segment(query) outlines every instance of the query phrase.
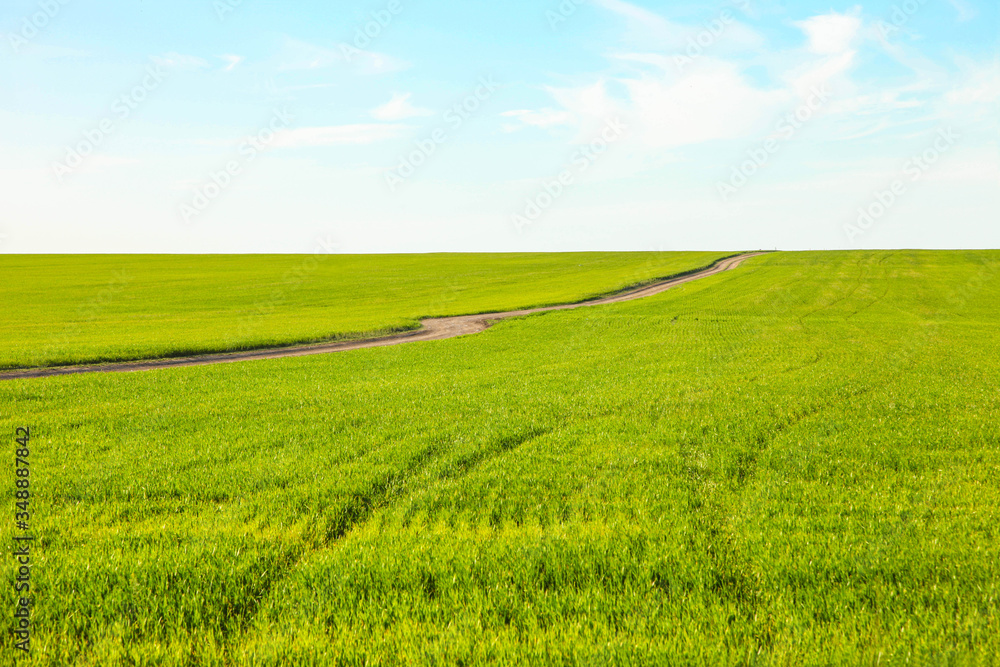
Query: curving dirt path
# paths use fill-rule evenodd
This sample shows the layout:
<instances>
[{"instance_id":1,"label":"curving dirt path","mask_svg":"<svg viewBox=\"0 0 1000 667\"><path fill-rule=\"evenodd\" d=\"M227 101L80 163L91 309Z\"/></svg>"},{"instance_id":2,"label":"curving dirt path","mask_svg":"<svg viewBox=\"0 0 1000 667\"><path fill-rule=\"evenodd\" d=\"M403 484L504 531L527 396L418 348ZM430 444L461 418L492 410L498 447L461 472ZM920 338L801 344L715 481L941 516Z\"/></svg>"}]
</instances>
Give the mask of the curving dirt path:
<instances>
[{"instance_id":1,"label":"curving dirt path","mask_svg":"<svg viewBox=\"0 0 1000 667\"><path fill-rule=\"evenodd\" d=\"M655 295L679 285L737 268L744 260L766 253L758 252L742 254L720 260L706 269L675 277L643 287L584 302L504 312L427 319L420 321L423 328L379 338L214 354L94 365L26 369L0 373L0 380L24 379L87 373L131 372L277 358L313 355L421 341L440 340L484 331L497 321L536 313L570 309L628 301Z\"/></svg>"}]
</instances>

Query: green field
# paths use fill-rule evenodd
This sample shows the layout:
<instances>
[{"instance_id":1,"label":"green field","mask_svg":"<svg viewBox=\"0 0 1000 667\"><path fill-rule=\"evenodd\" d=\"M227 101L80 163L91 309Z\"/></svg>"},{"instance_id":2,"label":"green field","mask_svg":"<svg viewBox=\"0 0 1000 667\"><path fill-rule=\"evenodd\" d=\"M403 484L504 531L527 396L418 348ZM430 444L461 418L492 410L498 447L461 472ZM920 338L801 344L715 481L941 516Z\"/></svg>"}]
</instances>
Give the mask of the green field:
<instances>
[{"instance_id":1,"label":"green field","mask_svg":"<svg viewBox=\"0 0 1000 667\"><path fill-rule=\"evenodd\" d=\"M366 256L328 254L280 256L0 256L0 299L9 313L0 324L0 369L139 359L248 349L379 335L418 327L420 318L499 311L579 301L711 264L724 253L671 253L457 254Z\"/></svg>"},{"instance_id":2,"label":"green field","mask_svg":"<svg viewBox=\"0 0 1000 667\"><path fill-rule=\"evenodd\" d=\"M29 664L648 665L990 665L1000 652L1000 251L778 253L750 259L741 267L643 300L508 320L477 336L320 356L147 372L0 382L0 430L13 442L15 426L32 426L33 529L37 536L35 644ZM499 309L519 300L554 298L555 279L521 289L500 258L486 275L512 277L506 284L430 305L446 278L424 280L420 300L404 284L418 269L389 278L407 316L473 308ZM640 257L587 286L561 282L564 293L582 294L658 273ZM369 326L398 326L389 294ZM172 339L163 314L152 342L132 345L148 352ZM346 315L324 313L325 321L360 323L361 300ZM23 359L32 342L23 336L5 359ZM95 354L87 335L81 334L73 354ZM0 539L10 545L13 516L7 515ZM12 581L16 564L7 556L2 574ZM10 638L12 591L2 631ZM551 272L566 264L553 255Z\"/></svg>"}]
</instances>

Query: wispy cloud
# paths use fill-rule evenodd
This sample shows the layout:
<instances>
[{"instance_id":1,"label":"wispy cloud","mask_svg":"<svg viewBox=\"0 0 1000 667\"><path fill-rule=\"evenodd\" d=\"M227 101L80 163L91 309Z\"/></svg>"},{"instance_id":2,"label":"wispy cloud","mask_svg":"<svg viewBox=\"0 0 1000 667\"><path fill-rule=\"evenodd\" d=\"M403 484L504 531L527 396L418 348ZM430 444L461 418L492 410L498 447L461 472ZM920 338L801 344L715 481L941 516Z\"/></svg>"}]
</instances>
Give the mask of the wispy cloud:
<instances>
[{"instance_id":1,"label":"wispy cloud","mask_svg":"<svg viewBox=\"0 0 1000 667\"><path fill-rule=\"evenodd\" d=\"M348 63L354 66L356 72L360 74L372 75L385 74L402 71L409 69L412 65L408 62L383 53L370 51L361 51L354 54Z\"/></svg>"},{"instance_id":2,"label":"wispy cloud","mask_svg":"<svg viewBox=\"0 0 1000 667\"><path fill-rule=\"evenodd\" d=\"M238 55L226 54L226 55L217 56L228 64L223 69L224 72L230 72L243 62L244 58Z\"/></svg>"},{"instance_id":3,"label":"wispy cloud","mask_svg":"<svg viewBox=\"0 0 1000 667\"><path fill-rule=\"evenodd\" d=\"M90 55L88 52L76 49L56 46L44 44L30 43L25 49L24 53L33 57L43 59L82 58Z\"/></svg>"},{"instance_id":4,"label":"wispy cloud","mask_svg":"<svg viewBox=\"0 0 1000 667\"><path fill-rule=\"evenodd\" d=\"M331 67L344 62L344 56L337 50L309 43L292 38L286 38L282 47L277 56L278 62L277 69L284 71L317 69Z\"/></svg>"},{"instance_id":5,"label":"wispy cloud","mask_svg":"<svg viewBox=\"0 0 1000 667\"><path fill-rule=\"evenodd\" d=\"M277 55L277 67L279 71L311 70L342 66L349 66L360 74L384 74L408 69L410 64L386 54L376 52L353 49L345 50L339 47L329 47L313 44L286 36L282 49Z\"/></svg>"},{"instance_id":6,"label":"wispy cloud","mask_svg":"<svg viewBox=\"0 0 1000 667\"><path fill-rule=\"evenodd\" d=\"M948 0L951 5L955 8L958 13L958 18L956 19L960 22L965 22L975 18L978 14L978 10L971 5L967 0Z\"/></svg>"},{"instance_id":7,"label":"wispy cloud","mask_svg":"<svg viewBox=\"0 0 1000 667\"><path fill-rule=\"evenodd\" d=\"M971 119L978 120L990 119L994 128L997 126L997 109L1000 104L1000 58L986 64L978 64L974 62L961 61L962 75L945 94L943 100L945 107L944 112L950 115L962 114Z\"/></svg>"},{"instance_id":8,"label":"wispy cloud","mask_svg":"<svg viewBox=\"0 0 1000 667\"><path fill-rule=\"evenodd\" d=\"M513 110L501 113L502 117L515 119L520 124L505 124L504 129L509 132L514 131L528 126L546 129L552 127L570 125L573 121L573 115L568 111L545 108L540 110Z\"/></svg>"},{"instance_id":9,"label":"wispy cloud","mask_svg":"<svg viewBox=\"0 0 1000 667\"><path fill-rule=\"evenodd\" d=\"M158 56L153 56L151 59L157 64L163 67L177 68L182 69L197 69L208 68L209 64L205 59L192 55L182 54L175 52L171 52Z\"/></svg>"},{"instance_id":10,"label":"wispy cloud","mask_svg":"<svg viewBox=\"0 0 1000 667\"><path fill-rule=\"evenodd\" d=\"M732 51L700 57L697 66L679 70L674 63L674 51L668 40L656 50L608 54L619 65L614 76L602 75L595 81L574 87L548 89L558 106L510 111L503 115L525 126L552 128L567 124L580 128L573 141L584 139L602 122L617 115L629 118L635 125L630 133L644 149L660 150L723 140L742 140L768 130L777 119L830 85L856 96L849 74L856 64L863 23L856 10L846 13L827 12L796 23L806 40L807 54L795 48L780 66L772 67L771 77L777 85L761 85L745 75L746 59L732 58ZM677 25L625 0L596 0L597 4L633 22L651 27L665 35L687 35L691 28ZM882 99L883 107L912 108L920 105L917 100ZM751 32L751 37L740 36L749 44L760 37ZM511 132L519 126L507 124L503 128ZM874 124L866 123L864 131Z\"/></svg>"},{"instance_id":11,"label":"wispy cloud","mask_svg":"<svg viewBox=\"0 0 1000 667\"><path fill-rule=\"evenodd\" d=\"M680 48L686 45L689 29L670 21L655 13L637 5L621 0L594 0L594 4L618 15L626 20L630 29L634 32L654 39L666 49L673 49Z\"/></svg>"},{"instance_id":12,"label":"wispy cloud","mask_svg":"<svg viewBox=\"0 0 1000 667\"><path fill-rule=\"evenodd\" d=\"M426 116L430 116L434 114L432 110L413 106L410 102L413 93L397 93L392 96L390 101L372 110L371 115L378 120L389 121L403 120L416 117Z\"/></svg>"}]
</instances>

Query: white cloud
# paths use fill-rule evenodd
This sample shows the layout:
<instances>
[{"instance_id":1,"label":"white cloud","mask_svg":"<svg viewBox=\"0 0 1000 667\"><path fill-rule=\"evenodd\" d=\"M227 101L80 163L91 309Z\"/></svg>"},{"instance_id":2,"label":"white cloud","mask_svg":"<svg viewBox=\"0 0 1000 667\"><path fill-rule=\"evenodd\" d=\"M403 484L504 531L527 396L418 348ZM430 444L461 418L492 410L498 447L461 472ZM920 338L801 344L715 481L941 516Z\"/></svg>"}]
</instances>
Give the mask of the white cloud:
<instances>
[{"instance_id":1,"label":"white cloud","mask_svg":"<svg viewBox=\"0 0 1000 667\"><path fill-rule=\"evenodd\" d=\"M849 51L857 38L862 24L861 20L857 15L833 13L815 16L794 24L806 33L809 41L808 47L811 52L824 55L835 55Z\"/></svg>"},{"instance_id":2,"label":"white cloud","mask_svg":"<svg viewBox=\"0 0 1000 667\"><path fill-rule=\"evenodd\" d=\"M924 84L918 84L880 90L837 99L831 103L831 111L856 119L864 119L868 117L891 113L902 110L912 110L926 107L928 103L927 96L928 87Z\"/></svg>"},{"instance_id":3,"label":"white cloud","mask_svg":"<svg viewBox=\"0 0 1000 667\"><path fill-rule=\"evenodd\" d=\"M548 91L559 105L569 114L570 121L579 127L578 141L589 141L592 135L610 119L624 114L626 100L615 99L609 95L607 81L599 80L591 84L578 87L565 89L549 88Z\"/></svg>"},{"instance_id":4,"label":"white cloud","mask_svg":"<svg viewBox=\"0 0 1000 667\"><path fill-rule=\"evenodd\" d=\"M644 146L664 148L687 145L722 139L735 139L753 135L765 122L773 118L790 103L790 95L784 91L762 91L755 88L742 78L736 66L721 61L703 62L702 67L686 76L677 79L649 77L624 81L630 95L632 113L642 134L640 141Z\"/></svg>"},{"instance_id":5,"label":"white cloud","mask_svg":"<svg viewBox=\"0 0 1000 667\"><path fill-rule=\"evenodd\" d=\"M994 183L1000 181L1000 164L994 151L985 147L973 147L966 150L956 150L955 154L925 173L921 180L964 184L978 183Z\"/></svg>"},{"instance_id":6,"label":"white cloud","mask_svg":"<svg viewBox=\"0 0 1000 667\"><path fill-rule=\"evenodd\" d=\"M334 66L344 61L344 56L339 51L290 38L286 38L283 46L278 56L279 61L278 70L296 70L326 68Z\"/></svg>"},{"instance_id":7,"label":"white cloud","mask_svg":"<svg viewBox=\"0 0 1000 667\"><path fill-rule=\"evenodd\" d=\"M409 101L413 93L397 93L392 96L390 101L372 110L371 115L378 120L389 121L403 120L415 117L426 116L430 116L435 113L429 109L414 107Z\"/></svg>"},{"instance_id":8,"label":"white cloud","mask_svg":"<svg viewBox=\"0 0 1000 667\"><path fill-rule=\"evenodd\" d=\"M506 131L513 131L526 126L538 127L544 129L571 124L573 119L571 114L567 111L562 111L549 108L538 110L513 110L501 113L501 117L512 118L520 121L521 125L504 125Z\"/></svg>"},{"instance_id":9,"label":"white cloud","mask_svg":"<svg viewBox=\"0 0 1000 667\"><path fill-rule=\"evenodd\" d=\"M76 58L83 58L90 55L88 52L76 49L48 45L31 42L25 49L24 53L36 58L45 59Z\"/></svg>"},{"instance_id":10,"label":"white cloud","mask_svg":"<svg viewBox=\"0 0 1000 667\"><path fill-rule=\"evenodd\" d=\"M968 21L974 18L978 15L978 11L965 0L948 0L958 13L957 21L962 22Z\"/></svg>"},{"instance_id":11,"label":"white cloud","mask_svg":"<svg viewBox=\"0 0 1000 667\"><path fill-rule=\"evenodd\" d=\"M959 106L989 105L997 103L1000 99L1000 62L995 62L982 68L972 68L963 82L945 94L945 101L952 105Z\"/></svg>"},{"instance_id":12,"label":"white cloud","mask_svg":"<svg viewBox=\"0 0 1000 667\"><path fill-rule=\"evenodd\" d=\"M814 61L801 64L785 72L782 78L788 86L800 98L808 97L816 87L824 84L836 86L836 97L841 99L853 93L854 85L847 76L849 71L855 63L857 53L853 51L848 51Z\"/></svg>"},{"instance_id":13,"label":"white cloud","mask_svg":"<svg viewBox=\"0 0 1000 667\"><path fill-rule=\"evenodd\" d=\"M722 52L737 50L759 49L766 41L762 35L748 26L737 21L731 9L719 11L711 21L694 25L687 25L671 21L649 10L622 0L593 0L594 4L625 19L632 35L632 41L640 43L645 47L673 51L683 51L696 43L703 33L711 34L712 48ZM729 11L728 19L723 19L724 11ZM709 24L713 26L711 32L708 28ZM713 32L720 28L722 32Z\"/></svg>"},{"instance_id":14,"label":"white cloud","mask_svg":"<svg viewBox=\"0 0 1000 667\"><path fill-rule=\"evenodd\" d=\"M736 22L727 26L719 39L719 47L734 46L742 49L755 50L759 50L766 44L767 40L763 35L743 23ZM703 30L699 27L699 33Z\"/></svg>"},{"instance_id":15,"label":"white cloud","mask_svg":"<svg viewBox=\"0 0 1000 667\"><path fill-rule=\"evenodd\" d=\"M241 63L244 59L243 57L238 55L226 54L218 57L227 63L223 70L225 72L230 72Z\"/></svg>"},{"instance_id":16,"label":"white cloud","mask_svg":"<svg viewBox=\"0 0 1000 667\"><path fill-rule=\"evenodd\" d=\"M112 169L126 167L133 168L137 165L143 164L141 160L124 156L104 154L94 154L86 159L74 172L76 174L95 174Z\"/></svg>"},{"instance_id":17,"label":"white cloud","mask_svg":"<svg viewBox=\"0 0 1000 667\"><path fill-rule=\"evenodd\" d=\"M312 44L291 38L286 38L283 46L277 57L278 61L277 69L284 71L320 69L338 66L351 66L360 74L381 74L399 71L409 68L411 64L388 55L376 52L359 50L352 47L337 47L331 48Z\"/></svg>"},{"instance_id":18,"label":"white cloud","mask_svg":"<svg viewBox=\"0 0 1000 667\"><path fill-rule=\"evenodd\" d=\"M581 87L549 90L561 108L507 111L502 116L518 119L522 124L545 128L567 125L579 127L574 142L587 141L610 120L620 118L630 126L629 135L643 151L665 149L717 140L743 138L768 128L767 124L796 102L794 92L789 90L758 90L741 75L738 65L704 57L699 67L680 77L670 70L653 75L644 71L635 76L598 81ZM625 61L656 62L656 57L632 53ZM626 92L617 97L610 94L611 82Z\"/></svg>"},{"instance_id":19,"label":"white cloud","mask_svg":"<svg viewBox=\"0 0 1000 667\"><path fill-rule=\"evenodd\" d=\"M657 49L608 55L626 68L626 73L572 88L548 89L558 105L534 110L514 110L503 115L521 123L503 126L508 132L529 125L546 128L568 125L578 127L574 141L585 140L608 119L620 116L632 125L631 136L646 153L716 141L750 141L772 130L775 122L818 94L833 98L818 111L818 115L856 115L860 107L877 114L918 110L926 102L900 87L884 95L865 96L850 75L857 62L862 26L859 7L846 13L831 12L796 23L808 39L808 55L796 49L764 59L772 63L770 76L779 85L759 86L745 75L746 60L723 57L733 53L732 48L699 56L696 67L679 68L675 63L674 39L689 35L689 30L623 0L595 0L596 4L625 18L632 24L643 24L665 37ZM891 125L879 118L838 128L840 133L852 136L879 132ZM761 43L758 33L734 31L736 47Z\"/></svg>"},{"instance_id":20,"label":"white cloud","mask_svg":"<svg viewBox=\"0 0 1000 667\"><path fill-rule=\"evenodd\" d=\"M884 33L878 29L872 33L881 45L886 54L897 63L910 70L922 80L934 80L940 83L946 82L949 77L949 73L939 62L932 60L907 44L889 41Z\"/></svg>"},{"instance_id":21,"label":"white cloud","mask_svg":"<svg viewBox=\"0 0 1000 667\"><path fill-rule=\"evenodd\" d=\"M965 125L978 126L998 136L998 124L1000 117L1000 59L985 64L963 59L958 62L961 72L949 89L941 98L938 108L941 117Z\"/></svg>"},{"instance_id":22,"label":"white cloud","mask_svg":"<svg viewBox=\"0 0 1000 667\"><path fill-rule=\"evenodd\" d=\"M173 52L169 52L160 56L153 56L152 59L155 63L163 67L170 67L186 69L200 69L209 67L209 63L200 57Z\"/></svg>"},{"instance_id":23,"label":"white cloud","mask_svg":"<svg viewBox=\"0 0 1000 667\"><path fill-rule=\"evenodd\" d=\"M677 49L686 46L689 29L668 20L657 14L646 9L622 0L594 0L595 4L626 19L631 30L636 34L652 38L665 49Z\"/></svg>"},{"instance_id":24,"label":"white cloud","mask_svg":"<svg viewBox=\"0 0 1000 667\"><path fill-rule=\"evenodd\" d=\"M122 156L100 154L92 157L86 163L96 168L106 168L139 164L141 160Z\"/></svg>"},{"instance_id":25,"label":"white cloud","mask_svg":"<svg viewBox=\"0 0 1000 667\"><path fill-rule=\"evenodd\" d=\"M347 125L299 128L282 131L276 137L273 145L288 148L325 146L363 145L376 143L397 138L411 130L410 126L399 124L353 124Z\"/></svg>"},{"instance_id":26,"label":"white cloud","mask_svg":"<svg viewBox=\"0 0 1000 667\"><path fill-rule=\"evenodd\" d=\"M645 53L621 53L610 56L616 59L629 62L635 62L650 65L658 68L664 71L668 71L672 68L676 69L676 62L671 58L661 54Z\"/></svg>"},{"instance_id":27,"label":"white cloud","mask_svg":"<svg viewBox=\"0 0 1000 667\"><path fill-rule=\"evenodd\" d=\"M834 12L811 17L796 24L808 39L809 56L797 48L780 57L772 57L771 77L779 85L761 86L745 76L746 61L723 58L727 51L699 56L696 67L678 68L673 55L675 39L688 35L689 30L623 0L595 0L596 4L619 15L635 25L642 24L665 37L658 47L649 51L613 54L609 56L626 67L626 73L600 79L574 88L548 89L557 105L534 110L520 109L503 114L521 124L503 126L508 132L529 125L546 128L568 125L578 128L574 141L584 141L608 119L620 116L631 124L630 136L645 153L715 141L751 141L773 130L774 123L820 92L824 98L832 94L833 100L823 105L818 114L843 116L844 104L853 104L847 115L854 114L860 105L877 114L920 109L925 100L907 95L902 87L886 95L864 99L850 73L857 63L862 24L858 7L844 14ZM841 134L857 135L880 131L889 125L878 118L838 129ZM752 31L736 33L735 45L760 44L760 36Z\"/></svg>"},{"instance_id":28,"label":"white cloud","mask_svg":"<svg viewBox=\"0 0 1000 667\"><path fill-rule=\"evenodd\" d=\"M670 24L663 17L643 8L623 0L595 0L595 4L629 19L647 24L664 26Z\"/></svg>"},{"instance_id":29,"label":"white cloud","mask_svg":"<svg viewBox=\"0 0 1000 667\"><path fill-rule=\"evenodd\" d=\"M354 53L348 63L354 66L359 73L375 75L396 72L405 70L411 68L411 63L396 58L383 53L368 51L362 51Z\"/></svg>"}]
</instances>

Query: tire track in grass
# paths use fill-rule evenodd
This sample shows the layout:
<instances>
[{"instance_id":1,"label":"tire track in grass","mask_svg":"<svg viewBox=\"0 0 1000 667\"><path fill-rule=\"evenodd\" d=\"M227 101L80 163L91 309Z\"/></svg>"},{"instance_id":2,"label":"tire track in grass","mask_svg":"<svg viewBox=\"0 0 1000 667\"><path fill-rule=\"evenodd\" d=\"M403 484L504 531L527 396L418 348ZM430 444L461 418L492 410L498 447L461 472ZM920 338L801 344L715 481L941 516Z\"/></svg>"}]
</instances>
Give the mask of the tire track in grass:
<instances>
[{"instance_id":1,"label":"tire track in grass","mask_svg":"<svg viewBox=\"0 0 1000 667\"><path fill-rule=\"evenodd\" d=\"M390 504L392 500L400 494L408 482L428 466L435 455L444 450L440 442L427 446L412 457L402 469L381 476L371 481L363 490L352 493L346 503L341 505L317 532L322 532L322 539L316 540L318 536L315 532L311 541L314 550L338 541L354 528L367 522L376 511Z\"/></svg>"},{"instance_id":2,"label":"tire track in grass","mask_svg":"<svg viewBox=\"0 0 1000 667\"><path fill-rule=\"evenodd\" d=\"M460 457L441 472L439 479L455 480L465 476L481 465L529 442L550 433L553 429L533 428L525 431L508 434L496 439L490 447L480 449Z\"/></svg>"},{"instance_id":3,"label":"tire track in grass","mask_svg":"<svg viewBox=\"0 0 1000 667\"><path fill-rule=\"evenodd\" d=\"M434 442L413 455L401 470L378 476L361 489L349 493L346 498L336 498L316 508L316 515L311 519L298 543L285 550L278 562L270 562L261 574L253 595L243 597L245 601L229 609L223 633L225 654L230 661L236 658L233 652L239 649L241 641L252 626L279 584L286 579L308 555L339 541L355 527L364 523L379 509L384 506L405 487L406 482L427 466L436 453L442 450L441 442Z\"/></svg>"},{"instance_id":4,"label":"tire track in grass","mask_svg":"<svg viewBox=\"0 0 1000 667\"><path fill-rule=\"evenodd\" d=\"M860 307L845 318L845 321L851 319L859 313L868 309L884 300L888 294L892 286L890 281L886 279L886 287L882 294L876 297L868 303ZM893 252L886 255L879 261L879 265L883 265L885 261L897 253ZM882 278L886 278L888 275L888 270L883 266L883 271Z\"/></svg>"},{"instance_id":5,"label":"tire track in grass","mask_svg":"<svg viewBox=\"0 0 1000 667\"><path fill-rule=\"evenodd\" d=\"M740 548L737 537L730 528L730 515L745 490L756 475L761 457L780 436L804 422L845 402L853 401L879 388L881 384L867 386L850 394L814 403L778 422L768 431L758 432L747 445L734 447L717 471L722 479L713 479L712 471L704 466L707 458L699 448L703 443L689 441L681 444L688 489L688 509L692 517L692 532L687 544L693 552L702 554L711 565L708 589L714 594L734 605L736 612L746 620L751 630L756 651L764 653L774 646L774 615L767 607L767 602L763 594L763 576Z\"/></svg>"},{"instance_id":6,"label":"tire track in grass","mask_svg":"<svg viewBox=\"0 0 1000 667\"><path fill-rule=\"evenodd\" d=\"M275 568L261 585L250 603L240 607L238 617L233 619L231 625L239 630L237 638L245 634L261 611L265 601L271 597L277 585L292 575L297 566L309 555L336 545L354 529L367 523L376 512L390 506L419 474L428 467L436 455L444 449L439 441L424 448L411 458L403 469L378 477L361 490L352 493L346 501L333 511L331 520L316 521L306 529L300 546L288 551L281 568ZM456 479L467 475L484 463L549 433L553 429L531 428L526 430L505 433L493 439L489 445L458 457L454 462L445 467L438 479ZM236 644L227 643L227 652L238 647L238 640ZM231 632L225 632L228 643Z\"/></svg>"},{"instance_id":7,"label":"tire track in grass","mask_svg":"<svg viewBox=\"0 0 1000 667\"><path fill-rule=\"evenodd\" d=\"M249 565L251 594L234 597L239 601L228 606L222 630L224 650L229 661L237 659L233 652L239 649L240 643L281 581L285 580L308 555L340 539L354 527L368 520L373 513L403 488L407 480L423 469L442 448L441 442L433 442L412 456L401 470L379 476L360 489L339 498L335 497L326 502L321 501L298 542L283 548L279 545L274 546L276 557Z\"/></svg>"},{"instance_id":8,"label":"tire track in grass","mask_svg":"<svg viewBox=\"0 0 1000 667\"><path fill-rule=\"evenodd\" d=\"M774 644L774 619L763 592L763 576L744 552L730 525L730 513L757 474L761 458L782 435L804 422L847 401L852 401L875 390L878 386L870 385L850 394L814 402L783 417L777 415L772 426L757 433L745 442L733 444L732 448L723 453L724 459L714 473L706 467L707 457L702 443L695 441L681 443L681 452L685 465L692 532L688 540L690 551L701 555L709 565L707 589L732 605L733 613L746 620L748 627L747 639L752 640L757 651L768 651ZM871 274L871 267L859 262L857 278L833 302L817 308L804 316L828 310L853 296ZM822 362L824 352L818 351L816 357L800 367L783 371L792 373ZM809 330L800 317L800 323L805 331Z\"/></svg>"},{"instance_id":9,"label":"tire track in grass","mask_svg":"<svg viewBox=\"0 0 1000 667\"><path fill-rule=\"evenodd\" d=\"M325 528L323 541L314 543L317 548L337 542L355 528L368 522L376 511L389 507L393 502L421 472L427 469L435 455L442 452L441 444L434 444L424 449L410 460L405 468L372 481L363 491L354 493L343 507L335 513L333 520ZM437 480L454 480L465 476L485 463L549 433L552 429L531 428L520 431L508 432L492 439L487 445L458 456L454 461L445 465L437 476Z\"/></svg>"},{"instance_id":10,"label":"tire track in grass","mask_svg":"<svg viewBox=\"0 0 1000 667\"><path fill-rule=\"evenodd\" d=\"M854 286L849 291L843 292L838 296L828 303L820 305L804 313L798 315L798 319L803 330L813 333L810 328L806 323L806 319L818 313L828 311L838 304L850 298L863 284L866 274L866 266L863 262L864 258L860 257L857 261L858 275L854 282Z\"/></svg>"}]
</instances>

